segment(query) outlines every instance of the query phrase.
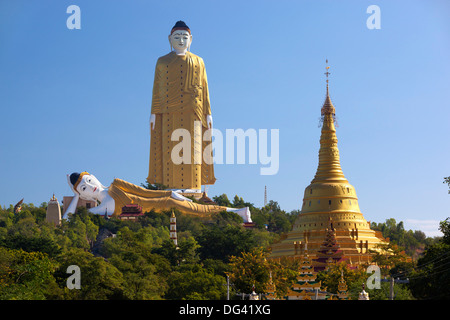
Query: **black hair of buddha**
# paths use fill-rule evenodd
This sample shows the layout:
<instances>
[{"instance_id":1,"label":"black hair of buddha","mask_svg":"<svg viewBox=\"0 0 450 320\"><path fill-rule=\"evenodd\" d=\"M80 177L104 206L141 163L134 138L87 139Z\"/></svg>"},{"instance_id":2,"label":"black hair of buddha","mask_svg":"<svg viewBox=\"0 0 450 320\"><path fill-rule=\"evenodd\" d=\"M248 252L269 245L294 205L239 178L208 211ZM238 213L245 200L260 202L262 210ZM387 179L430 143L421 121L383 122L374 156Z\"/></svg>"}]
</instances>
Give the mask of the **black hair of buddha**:
<instances>
[{"instance_id":1,"label":"black hair of buddha","mask_svg":"<svg viewBox=\"0 0 450 320\"><path fill-rule=\"evenodd\" d=\"M179 21L176 22L173 28L185 28L189 29L189 28L184 21L179 20Z\"/></svg>"},{"instance_id":2,"label":"black hair of buddha","mask_svg":"<svg viewBox=\"0 0 450 320\"><path fill-rule=\"evenodd\" d=\"M77 172L73 173L70 176L70 182L73 184L71 185L76 185L74 184L78 181L80 174L81 173L75 173Z\"/></svg>"}]
</instances>

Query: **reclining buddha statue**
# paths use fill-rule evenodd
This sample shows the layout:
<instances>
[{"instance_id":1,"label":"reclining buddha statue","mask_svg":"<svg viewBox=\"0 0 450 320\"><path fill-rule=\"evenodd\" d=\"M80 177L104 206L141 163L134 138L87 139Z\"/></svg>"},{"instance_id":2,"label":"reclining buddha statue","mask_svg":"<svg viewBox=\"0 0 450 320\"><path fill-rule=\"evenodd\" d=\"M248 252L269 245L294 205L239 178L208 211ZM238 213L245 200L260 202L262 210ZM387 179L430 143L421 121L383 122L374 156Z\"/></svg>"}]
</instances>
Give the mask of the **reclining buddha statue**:
<instances>
[{"instance_id":1,"label":"reclining buddha statue","mask_svg":"<svg viewBox=\"0 0 450 320\"><path fill-rule=\"evenodd\" d=\"M86 172L80 173L73 173L67 176L68 183L74 193L74 197L68 207L63 218L67 219L69 214L75 212L77 205L79 199L101 202L98 206L87 209L94 214L106 214L109 216L115 216L120 215L123 207L130 204L137 204L142 207L143 211L147 212L153 209L156 213L172 209L176 209L182 213L188 215L203 217L207 217L223 211L234 212L243 218L243 222L252 222L250 212L248 207L242 208L232 208L216 205L208 205L196 203L174 191L168 190L152 190L146 189L120 179L114 179L110 186L106 187L93 175Z\"/></svg>"}]
</instances>

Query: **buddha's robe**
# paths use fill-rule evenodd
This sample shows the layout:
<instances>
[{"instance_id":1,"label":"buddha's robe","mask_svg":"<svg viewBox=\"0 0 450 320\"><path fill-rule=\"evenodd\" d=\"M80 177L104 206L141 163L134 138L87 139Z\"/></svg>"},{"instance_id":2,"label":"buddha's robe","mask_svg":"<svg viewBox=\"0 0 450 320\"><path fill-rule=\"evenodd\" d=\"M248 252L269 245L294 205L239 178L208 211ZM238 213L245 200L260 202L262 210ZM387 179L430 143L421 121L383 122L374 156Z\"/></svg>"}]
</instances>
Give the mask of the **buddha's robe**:
<instances>
[{"instance_id":1,"label":"buddha's robe","mask_svg":"<svg viewBox=\"0 0 450 320\"><path fill-rule=\"evenodd\" d=\"M160 212L164 210L177 209L182 213L202 217L207 217L213 213L217 213L223 211L227 211L226 207L215 205L204 205L185 200L186 201L175 199L171 197L172 191L164 190L149 190L135 185L120 179L115 179L108 189L108 194L115 200L115 209L113 215L115 216L120 215L123 207L130 204L139 204L145 213L153 209L156 212Z\"/></svg>"},{"instance_id":2,"label":"buddha's robe","mask_svg":"<svg viewBox=\"0 0 450 320\"><path fill-rule=\"evenodd\" d=\"M147 180L150 184L159 183L171 189L201 189L201 185L214 184L215 180L212 159L212 149L204 155L205 148L211 144L211 134L204 142L204 133L207 129L206 116L211 114L206 72L203 59L189 52L180 56L172 52L158 59L155 70L151 113L155 115L155 126L151 133L149 169ZM180 127L189 131L191 138L190 148L191 152L191 163L174 164L171 157L173 147L181 141L171 141L172 132ZM195 121L202 125L194 126Z\"/></svg>"}]
</instances>

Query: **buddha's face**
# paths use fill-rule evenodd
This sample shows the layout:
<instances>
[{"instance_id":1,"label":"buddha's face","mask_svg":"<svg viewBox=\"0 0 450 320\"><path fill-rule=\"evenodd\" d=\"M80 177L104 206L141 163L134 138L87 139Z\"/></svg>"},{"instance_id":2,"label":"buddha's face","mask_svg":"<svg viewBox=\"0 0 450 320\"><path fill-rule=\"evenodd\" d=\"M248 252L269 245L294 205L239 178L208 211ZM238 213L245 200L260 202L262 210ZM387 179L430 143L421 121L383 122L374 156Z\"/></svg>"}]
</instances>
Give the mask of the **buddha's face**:
<instances>
[{"instance_id":1,"label":"buddha's face","mask_svg":"<svg viewBox=\"0 0 450 320\"><path fill-rule=\"evenodd\" d=\"M91 174L87 174L82 177L82 178L80 182L77 187L77 190L80 195L80 199L81 198L85 200L97 200L98 198L99 193L104 190L103 186L95 176Z\"/></svg>"},{"instance_id":2,"label":"buddha's face","mask_svg":"<svg viewBox=\"0 0 450 320\"><path fill-rule=\"evenodd\" d=\"M188 48L190 45L192 41L192 36L188 31L184 30L176 30L169 36L169 40L171 44L175 51L180 52L185 52Z\"/></svg>"}]
</instances>

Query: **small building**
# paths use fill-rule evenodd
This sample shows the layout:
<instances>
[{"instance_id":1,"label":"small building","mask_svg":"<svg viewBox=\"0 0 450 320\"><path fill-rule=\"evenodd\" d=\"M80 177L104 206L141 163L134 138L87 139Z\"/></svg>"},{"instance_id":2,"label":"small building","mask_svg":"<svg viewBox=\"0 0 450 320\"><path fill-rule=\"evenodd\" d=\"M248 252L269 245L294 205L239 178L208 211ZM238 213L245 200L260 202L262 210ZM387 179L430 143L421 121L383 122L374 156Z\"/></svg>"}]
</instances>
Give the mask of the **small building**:
<instances>
[{"instance_id":1,"label":"small building","mask_svg":"<svg viewBox=\"0 0 450 320\"><path fill-rule=\"evenodd\" d=\"M264 299L267 300L277 300L276 290L276 286L274 282L273 283L272 272L270 272L270 276L268 285L266 287L266 292L264 296Z\"/></svg>"},{"instance_id":2,"label":"small building","mask_svg":"<svg viewBox=\"0 0 450 320\"><path fill-rule=\"evenodd\" d=\"M198 201L204 204L209 205L217 205L217 203L216 203L211 199L207 196L206 192L203 192L202 196Z\"/></svg>"},{"instance_id":3,"label":"small building","mask_svg":"<svg viewBox=\"0 0 450 320\"><path fill-rule=\"evenodd\" d=\"M135 204L132 204L122 207L122 211L120 215L119 214L118 219L125 221L136 221L140 218L138 217L144 216L144 214L140 205Z\"/></svg>"},{"instance_id":4,"label":"small building","mask_svg":"<svg viewBox=\"0 0 450 320\"><path fill-rule=\"evenodd\" d=\"M54 194L53 195L48 204L46 212L46 221L54 224L55 225L60 225L61 223L61 211L59 203L57 199Z\"/></svg>"},{"instance_id":5,"label":"small building","mask_svg":"<svg viewBox=\"0 0 450 320\"><path fill-rule=\"evenodd\" d=\"M248 229L252 229L256 227L256 224L253 222L244 222L243 225L244 228Z\"/></svg>"},{"instance_id":6,"label":"small building","mask_svg":"<svg viewBox=\"0 0 450 320\"><path fill-rule=\"evenodd\" d=\"M362 288L362 292L359 293L358 301L359 300L371 300L369 299L369 295L365 290L365 285L363 284Z\"/></svg>"},{"instance_id":7,"label":"small building","mask_svg":"<svg viewBox=\"0 0 450 320\"><path fill-rule=\"evenodd\" d=\"M338 285L338 291L337 295L339 300L350 300L349 296L348 295L348 287L346 284L346 282L343 275L343 272L341 272L341 278Z\"/></svg>"},{"instance_id":8,"label":"small building","mask_svg":"<svg viewBox=\"0 0 450 320\"><path fill-rule=\"evenodd\" d=\"M90 200L86 200L79 198L78 202L76 207L83 207L89 209L97 206L97 202L95 201ZM72 196L64 196L63 199L63 213L64 215L66 211L74 197Z\"/></svg>"},{"instance_id":9,"label":"small building","mask_svg":"<svg viewBox=\"0 0 450 320\"><path fill-rule=\"evenodd\" d=\"M255 285L253 285L252 288L252 292L253 293L249 294L249 300L260 300L260 296L255 292Z\"/></svg>"}]
</instances>

